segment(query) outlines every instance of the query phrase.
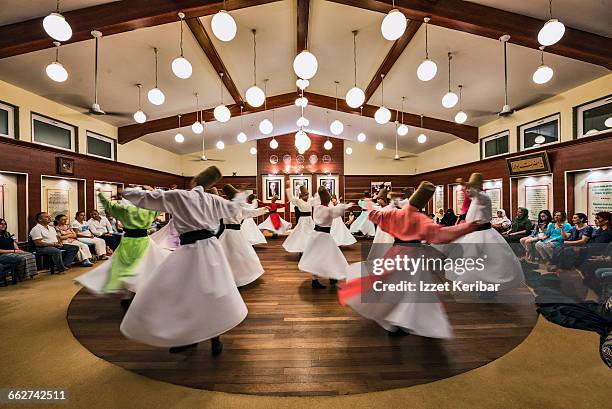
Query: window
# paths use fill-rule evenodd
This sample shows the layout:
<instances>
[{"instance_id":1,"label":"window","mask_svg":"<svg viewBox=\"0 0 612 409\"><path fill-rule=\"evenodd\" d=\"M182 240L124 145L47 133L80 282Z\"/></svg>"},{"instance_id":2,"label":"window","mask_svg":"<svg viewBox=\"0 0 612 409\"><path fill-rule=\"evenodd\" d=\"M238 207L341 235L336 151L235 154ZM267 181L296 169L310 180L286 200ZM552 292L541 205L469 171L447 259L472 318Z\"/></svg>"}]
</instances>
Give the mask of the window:
<instances>
[{"instance_id":1,"label":"window","mask_svg":"<svg viewBox=\"0 0 612 409\"><path fill-rule=\"evenodd\" d=\"M481 159L489 158L505 154L509 152L509 131L507 130L502 132L486 137L480 140L481 146Z\"/></svg>"},{"instance_id":2,"label":"window","mask_svg":"<svg viewBox=\"0 0 612 409\"><path fill-rule=\"evenodd\" d=\"M87 155L108 159L115 160L115 142L113 139L88 131L87 134Z\"/></svg>"},{"instance_id":3,"label":"window","mask_svg":"<svg viewBox=\"0 0 612 409\"><path fill-rule=\"evenodd\" d=\"M579 138L591 136L605 133L612 132L612 95L574 108L574 116L576 127L576 137Z\"/></svg>"},{"instance_id":4,"label":"window","mask_svg":"<svg viewBox=\"0 0 612 409\"><path fill-rule=\"evenodd\" d=\"M77 152L76 141L76 127L65 123L59 122L41 115L32 113L32 141L39 144Z\"/></svg>"},{"instance_id":5,"label":"window","mask_svg":"<svg viewBox=\"0 0 612 409\"><path fill-rule=\"evenodd\" d=\"M557 114L544 118L522 125L518 127L519 145L519 150L525 150L534 149L546 145L558 142L560 139L560 114Z\"/></svg>"},{"instance_id":6,"label":"window","mask_svg":"<svg viewBox=\"0 0 612 409\"><path fill-rule=\"evenodd\" d=\"M0 102L0 136L6 137L15 138L15 119L16 109L14 106Z\"/></svg>"}]
</instances>

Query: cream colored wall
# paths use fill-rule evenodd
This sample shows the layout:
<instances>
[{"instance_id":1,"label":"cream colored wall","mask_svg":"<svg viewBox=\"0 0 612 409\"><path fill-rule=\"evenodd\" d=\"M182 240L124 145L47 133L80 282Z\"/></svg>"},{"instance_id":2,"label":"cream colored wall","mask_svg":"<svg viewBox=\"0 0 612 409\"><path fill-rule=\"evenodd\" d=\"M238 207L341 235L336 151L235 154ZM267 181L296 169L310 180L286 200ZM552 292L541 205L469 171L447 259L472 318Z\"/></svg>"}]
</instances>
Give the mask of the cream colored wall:
<instances>
[{"instance_id":1,"label":"cream colored wall","mask_svg":"<svg viewBox=\"0 0 612 409\"><path fill-rule=\"evenodd\" d=\"M417 166L417 158L407 158L400 161L396 161L392 160L396 151L389 149L385 149L378 151L370 144L351 142L346 141L345 148L350 146L354 152L350 155L344 154L344 171L345 175L409 175L414 174ZM399 151L400 156L409 154L408 153Z\"/></svg>"},{"instance_id":2,"label":"cream colored wall","mask_svg":"<svg viewBox=\"0 0 612 409\"><path fill-rule=\"evenodd\" d=\"M79 153L86 154L86 132L91 131L117 140L117 128L98 119L84 114L65 106L0 80L0 100L19 107L19 138L24 141L31 142L31 113L34 112L72 125L78 128ZM180 156L142 141L134 141L124 145L117 145L117 160L121 162L144 167L177 174L181 174L181 163Z\"/></svg>"},{"instance_id":3,"label":"cream colored wall","mask_svg":"<svg viewBox=\"0 0 612 409\"><path fill-rule=\"evenodd\" d=\"M17 237L18 235L18 214L17 191L17 176L10 173L0 173L0 186L4 186L4 195L0 199L4 201L0 205L0 217L4 218L7 222L7 230ZM2 209L5 210L3 214L1 213Z\"/></svg>"},{"instance_id":4,"label":"cream colored wall","mask_svg":"<svg viewBox=\"0 0 612 409\"><path fill-rule=\"evenodd\" d=\"M78 208L78 186L77 181L68 179L42 177L41 190L41 211L46 212L48 211L47 204L47 189L69 190L70 210L68 217L70 221L73 219Z\"/></svg>"},{"instance_id":5,"label":"cream colored wall","mask_svg":"<svg viewBox=\"0 0 612 409\"><path fill-rule=\"evenodd\" d=\"M243 144L238 144L226 145L224 150L210 149L205 151L206 156L210 158L223 160L211 162L191 161L202 154L199 152L181 156L180 161L182 169L183 176L194 176L206 167L213 165L217 166L221 171L223 175L230 176L235 172L237 176L257 176L257 166L256 155L251 155L249 151L252 147L256 147L256 141L250 141Z\"/></svg>"},{"instance_id":6,"label":"cream colored wall","mask_svg":"<svg viewBox=\"0 0 612 409\"><path fill-rule=\"evenodd\" d=\"M573 107L609 95L612 89L612 73L590 82L564 92L539 103L518 111L509 117L498 119L479 127L479 138L483 138L502 131L510 130L510 153L517 152L517 127L522 124L530 122L559 112L561 116L561 142L573 139ZM473 144L460 139L426 151L419 155L417 162L418 173L445 168L480 160L480 149L479 144Z\"/></svg>"}]
</instances>

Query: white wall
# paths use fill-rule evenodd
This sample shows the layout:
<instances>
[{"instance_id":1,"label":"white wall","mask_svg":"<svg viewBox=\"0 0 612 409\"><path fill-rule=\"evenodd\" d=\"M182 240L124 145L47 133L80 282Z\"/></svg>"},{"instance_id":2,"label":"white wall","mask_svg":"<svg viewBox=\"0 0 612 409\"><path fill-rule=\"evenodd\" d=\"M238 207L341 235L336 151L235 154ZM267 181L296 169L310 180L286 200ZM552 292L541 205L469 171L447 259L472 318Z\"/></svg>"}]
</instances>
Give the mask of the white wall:
<instances>
[{"instance_id":1,"label":"white wall","mask_svg":"<svg viewBox=\"0 0 612 409\"><path fill-rule=\"evenodd\" d=\"M3 189L0 193L0 218L6 219L7 223L7 230L17 237L18 235L18 212L17 179L16 175L9 173L0 173L0 185Z\"/></svg>"},{"instance_id":2,"label":"white wall","mask_svg":"<svg viewBox=\"0 0 612 409\"><path fill-rule=\"evenodd\" d=\"M236 144L228 145L222 150L213 148L205 151L205 155L210 158L222 160L220 161L192 161L201 155L201 152L180 156L181 170L184 176L194 176L208 166L215 165L220 169L223 175L230 176L235 172L237 176L257 176L257 155L251 155L249 151L252 147L256 147L256 141L250 141L243 144Z\"/></svg>"},{"instance_id":3,"label":"white wall","mask_svg":"<svg viewBox=\"0 0 612 409\"><path fill-rule=\"evenodd\" d=\"M47 190L50 189L69 190L70 209L68 216L69 221L73 220L76 212L78 209L78 184L76 180L46 177L42 177L41 190L41 212L48 212L47 203Z\"/></svg>"},{"instance_id":4,"label":"white wall","mask_svg":"<svg viewBox=\"0 0 612 409\"><path fill-rule=\"evenodd\" d=\"M373 145L369 144L350 141L345 141L344 166L344 175L414 175L417 162L417 158L407 158L400 161L395 161L392 159L395 154L394 150L385 148L378 152ZM351 155L346 155L346 147L350 146L353 150ZM400 151L399 156L408 155L410 154Z\"/></svg>"}]
</instances>

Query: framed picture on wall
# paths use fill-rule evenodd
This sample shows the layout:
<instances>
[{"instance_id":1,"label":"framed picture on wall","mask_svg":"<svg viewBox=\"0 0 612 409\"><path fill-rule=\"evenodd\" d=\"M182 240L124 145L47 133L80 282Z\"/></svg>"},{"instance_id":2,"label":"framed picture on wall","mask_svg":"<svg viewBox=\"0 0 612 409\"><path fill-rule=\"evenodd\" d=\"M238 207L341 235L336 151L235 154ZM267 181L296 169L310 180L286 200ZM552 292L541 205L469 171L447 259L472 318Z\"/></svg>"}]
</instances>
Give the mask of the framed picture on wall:
<instances>
[{"instance_id":1,"label":"framed picture on wall","mask_svg":"<svg viewBox=\"0 0 612 409\"><path fill-rule=\"evenodd\" d=\"M46 189L46 211L50 216L53 220L59 214L69 215L73 215L72 211L70 199L70 189Z\"/></svg>"},{"instance_id":2,"label":"framed picture on wall","mask_svg":"<svg viewBox=\"0 0 612 409\"><path fill-rule=\"evenodd\" d=\"M371 193L373 198L375 198L382 189L385 188L390 192L392 190L392 186L391 182L371 182Z\"/></svg>"},{"instance_id":3,"label":"framed picture on wall","mask_svg":"<svg viewBox=\"0 0 612 409\"><path fill-rule=\"evenodd\" d=\"M332 195L336 195L336 197L339 197L339 177L336 175L317 175L317 190L320 186L324 186Z\"/></svg>"},{"instance_id":4,"label":"framed picture on wall","mask_svg":"<svg viewBox=\"0 0 612 409\"><path fill-rule=\"evenodd\" d=\"M57 157L56 161L57 167L57 173L63 175L73 176L74 174L74 159L62 157Z\"/></svg>"},{"instance_id":5,"label":"framed picture on wall","mask_svg":"<svg viewBox=\"0 0 612 409\"><path fill-rule=\"evenodd\" d=\"M290 185L292 189L292 193L295 198L300 197L300 190L301 186L305 186L311 196L313 193L311 183L311 176L305 176L301 175L299 176L289 176L290 181ZM293 213L295 206L291 205L290 208Z\"/></svg>"},{"instance_id":6,"label":"framed picture on wall","mask_svg":"<svg viewBox=\"0 0 612 409\"><path fill-rule=\"evenodd\" d=\"M263 193L262 191L263 200L267 202L271 200L273 196L277 196L280 202L285 202L284 187L284 176L280 175L265 175L262 177Z\"/></svg>"}]
</instances>

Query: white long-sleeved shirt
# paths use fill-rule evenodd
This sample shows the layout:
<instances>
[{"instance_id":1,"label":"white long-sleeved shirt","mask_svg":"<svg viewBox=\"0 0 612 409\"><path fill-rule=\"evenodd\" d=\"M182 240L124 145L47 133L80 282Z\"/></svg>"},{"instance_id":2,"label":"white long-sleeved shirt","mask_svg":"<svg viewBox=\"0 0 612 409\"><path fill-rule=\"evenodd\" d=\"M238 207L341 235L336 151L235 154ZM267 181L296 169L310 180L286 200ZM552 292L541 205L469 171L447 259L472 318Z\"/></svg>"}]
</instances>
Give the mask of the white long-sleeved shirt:
<instances>
[{"instance_id":1,"label":"white long-sleeved shirt","mask_svg":"<svg viewBox=\"0 0 612 409\"><path fill-rule=\"evenodd\" d=\"M244 200L244 193L238 193L232 201L205 192L201 185L190 190L146 191L135 189L127 189L123 192L123 196L135 205L147 209L172 213L174 226L179 234L197 230L208 230L214 232L218 231L220 219L234 217L240 213L241 204Z\"/></svg>"},{"instance_id":2,"label":"white long-sleeved shirt","mask_svg":"<svg viewBox=\"0 0 612 409\"><path fill-rule=\"evenodd\" d=\"M329 206L317 205L313 206L313 217L315 224L324 227L331 227L332 223L335 218L343 216L345 211L349 206L346 204L339 204L335 206Z\"/></svg>"},{"instance_id":3,"label":"white long-sleeved shirt","mask_svg":"<svg viewBox=\"0 0 612 409\"><path fill-rule=\"evenodd\" d=\"M267 209L265 208L251 208L241 205L239 213L232 217L227 217L223 218L224 224L240 224L244 219L256 217L264 215Z\"/></svg>"},{"instance_id":4,"label":"white long-sleeved shirt","mask_svg":"<svg viewBox=\"0 0 612 409\"><path fill-rule=\"evenodd\" d=\"M90 231L96 236L100 236L107 233L113 233L113 229L111 223L106 217L102 216L100 221L90 218L87 222L89 225Z\"/></svg>"},{"instance_id":5,"label":"white long-sleeved shirt","mask_svg":"<svg viewBox=\"0 0 612 409\"><path fill-rule=\"evenodd\" d=\"M298 197L294 196L291 187L286 190L289 202L293 204L302 212L311 212L314 205L319 204L318 198L311 197L306 201Z\"/></svg>"}]
</instances>

